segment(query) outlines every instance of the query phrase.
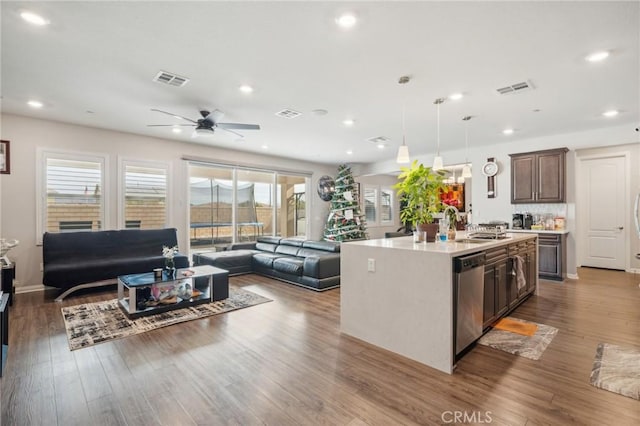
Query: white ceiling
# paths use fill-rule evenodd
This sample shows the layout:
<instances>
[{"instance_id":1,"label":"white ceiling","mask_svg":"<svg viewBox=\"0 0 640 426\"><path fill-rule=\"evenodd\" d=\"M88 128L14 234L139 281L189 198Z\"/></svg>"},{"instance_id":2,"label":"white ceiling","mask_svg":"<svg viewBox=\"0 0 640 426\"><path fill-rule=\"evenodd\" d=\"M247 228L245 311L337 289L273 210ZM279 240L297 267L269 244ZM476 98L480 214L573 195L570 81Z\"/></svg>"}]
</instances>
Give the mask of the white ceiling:
<instances>
[{"instance_id":1,"label":"white ceiling","mask_svg":"<svg viewBox=\"0 0 640 426\"><path fill-rule=\"evenodd\" d=\"M261 153L265 144L269 154L330 164L376 162L393 158L402 139L402 109L406 109L406 139L412 154L436 151L436 99L460 91L466 95L461 101L446 101L441 107L441 151L464 148L463 116L472 115L469 143L473 146L625 124L636 128L640 122L640 2L631 2L125 2L2 2L2 112ZM244 141L219 129L212 138L191 140L189 130L175 136L169 128L147 127L147 124L173 124L181 121L150 110L156 108L196 119L201 107L225 111L224 121L261 124L260 131L244 131ZM188 85L178 88L151 81L160 69L190 78ZM42 28L26 24L18 15L25 7L46 17L51 24ZM536 89L515 95L498 95L495 89L523 81L530 81ZM334 17L349 9L360 18L355 27L347 31L336 26ZM604 63L590 64L583 59L589 52L606 49L612 54ZM382 151L366 139L379 136L390 138L390 146ZM287 107L304 114L290 121L274 115ZM44 102L44 108L35 110L25 105L30 98ZM607 109L620 109L618 117L607 119L600 115ZM256 89L250 96L237 91L243 82ZM397 83L402 74L413 78L406 86ZM509 137L500 133L507 126L517 130ZM356 120L351 129L342 124L344 118ZM329 111L325 116L312 113L315 108Z\"/></svg>"}]
</instances>

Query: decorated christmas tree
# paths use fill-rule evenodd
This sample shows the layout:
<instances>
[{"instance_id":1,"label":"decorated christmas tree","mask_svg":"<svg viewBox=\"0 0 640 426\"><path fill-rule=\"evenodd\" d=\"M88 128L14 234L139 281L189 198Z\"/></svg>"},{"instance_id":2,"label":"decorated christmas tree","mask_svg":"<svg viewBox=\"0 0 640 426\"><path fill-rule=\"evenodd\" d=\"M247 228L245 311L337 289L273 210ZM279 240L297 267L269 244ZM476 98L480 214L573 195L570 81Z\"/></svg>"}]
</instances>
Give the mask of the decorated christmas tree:
<instances>
[{"instance_id":1,"label":"decorated christmas tree","mask_svg":"<svg viewBox=\"0 0 640 426\"><path fill-rule=\"evenodd\" d=\"M354 179L350 167L345 164L339 166L338 171L338 175L335 180L335 191L331 199L331 209L325 226L324 235L324 239L328 241L346 241L367 239L365 216L361 213L359 188Z\"/></svg>"}]
</instances>

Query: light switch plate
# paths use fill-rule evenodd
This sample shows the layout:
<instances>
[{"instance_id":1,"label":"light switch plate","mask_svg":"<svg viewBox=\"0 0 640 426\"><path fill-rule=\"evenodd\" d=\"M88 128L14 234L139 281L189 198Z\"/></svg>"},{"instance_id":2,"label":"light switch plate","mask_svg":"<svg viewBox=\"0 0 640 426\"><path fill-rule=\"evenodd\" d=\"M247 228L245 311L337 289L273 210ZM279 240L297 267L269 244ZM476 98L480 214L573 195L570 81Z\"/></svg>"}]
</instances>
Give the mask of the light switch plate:
<instances>
[{"instance_id":1,"label":"light switch plate","mask_svg":"<svg viewBox=\"0 0 640 426\"><path fill-rule=\"evenodd\" d=\"M367 270L370 272L375 272L375 259L369 257L367 265Z\"/></svg>"}]
</instances>

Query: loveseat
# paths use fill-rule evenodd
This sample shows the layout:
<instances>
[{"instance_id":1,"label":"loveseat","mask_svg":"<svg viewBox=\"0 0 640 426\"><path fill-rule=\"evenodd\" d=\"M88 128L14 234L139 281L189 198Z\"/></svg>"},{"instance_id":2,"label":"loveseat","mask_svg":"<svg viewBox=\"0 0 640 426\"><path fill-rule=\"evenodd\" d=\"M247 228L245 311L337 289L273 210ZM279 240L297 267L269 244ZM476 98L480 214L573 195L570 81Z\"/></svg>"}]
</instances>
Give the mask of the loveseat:
<instances>
[{"instance_id":1,"label":"loveseat","mask_svg":"<svg viewBox=\"0 0 640 426\"><path fill-rule=\"evenodd\" d=\"M257 242L247 243L238 243L230 245L226 251L202 253L194 253L193 258L194 265L201 265L206 264L228 270L231 275L247 273L255 273L306 287L318 291L328 290L339 286L340 282L340 244L334 242L305 240L294 238L284 238L268 236L257 237Z\"/></svg>"},{"instance_id":2,"label":"loveseat","mask_svg":"<svg viewBox=\"0 0 640 426\"><path fill-rule=\"evenodd\" d=\"M177 245L177 230L173 228L144 230L134 229L57 233L45 233L43 237L43 284L65 290L56 300L60 301L69 294L81 288L96 287L102 285L113 284L120 275L149 272L156 268L164 268L163 246L173 247ZM188 255L176 254L174 258L176 268L185 268L189 266Z\"/></svg>"}]
</instances>

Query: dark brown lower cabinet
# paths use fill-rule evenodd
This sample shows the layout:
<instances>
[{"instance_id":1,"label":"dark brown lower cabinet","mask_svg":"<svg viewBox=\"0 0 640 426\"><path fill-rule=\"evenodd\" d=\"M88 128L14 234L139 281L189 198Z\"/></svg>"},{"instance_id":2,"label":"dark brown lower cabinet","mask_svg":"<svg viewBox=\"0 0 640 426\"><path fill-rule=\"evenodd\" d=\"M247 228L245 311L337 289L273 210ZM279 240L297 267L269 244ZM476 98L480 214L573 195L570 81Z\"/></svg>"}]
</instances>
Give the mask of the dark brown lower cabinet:
<instances>
[{"instance_id":1,"label":"dark brown lower cabinet","mask_svg":"<svg viewBox=\"0 0 640 426\"><path fill-rule=\"evenodd\" d=\"M546 279L563 281L565 275L566 253L566 234L538 234L539 276Z\"/></svg>"},{"instance_id":2,"label":"dark brown lower cabinet","mask_svg":"<svg viewBox=\"0 0 640 426\"><path fill-rule=\"evenodd\" d=\"M483 327L486 328L507 312L508 306L508 279L507 274L508 252L508 247L506 246L486 251L486 259L484 279L484 304Z\"/></svg>"},{"instance_id":3,"label":"dark brown lower cabinet","mask_svg":"<svg viewBox=\"0 0 640 426\"><path fill-rule=\"evenodd\" d=\"M486 251L486 260L484 278L484 295L483 328L487 328L500 318L506 315L514 309L534 291L537 283L537 272L536 268L537 260L536 241L534 239ZM516 256L520 256L523 260L522 264L525 281L525 285L518 289L516 269Z\"/></svg>"}]
</instances>

